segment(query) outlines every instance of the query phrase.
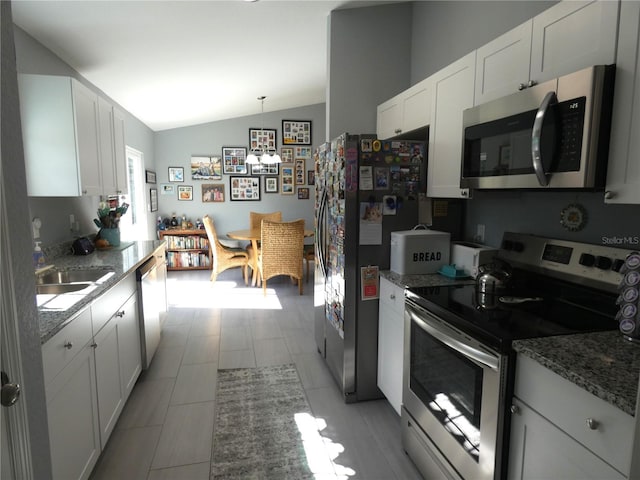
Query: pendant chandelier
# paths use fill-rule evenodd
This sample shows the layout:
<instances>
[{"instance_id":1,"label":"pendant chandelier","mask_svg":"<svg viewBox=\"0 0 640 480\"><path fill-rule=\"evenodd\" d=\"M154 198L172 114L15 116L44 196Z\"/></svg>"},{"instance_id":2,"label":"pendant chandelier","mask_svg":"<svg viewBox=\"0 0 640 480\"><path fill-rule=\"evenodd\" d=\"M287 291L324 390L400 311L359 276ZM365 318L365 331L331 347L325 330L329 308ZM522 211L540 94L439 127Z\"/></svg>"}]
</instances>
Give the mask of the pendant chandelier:
<instances>
[{"instance_id":1,"label":"pendant chandelier","mask_svg":"<svg viewBox=\"0 0 640 480\"><path fill-rule=\"evenodd\" d=\"M246 160L246 164L274 164L281 163L281 158L277 153L277 148L269 148L267 145L261 144L250 150ZM261 96L256 99L261 100L261 131L264 130L264 101L267 96Z\"/></svg>"}]
</instances>

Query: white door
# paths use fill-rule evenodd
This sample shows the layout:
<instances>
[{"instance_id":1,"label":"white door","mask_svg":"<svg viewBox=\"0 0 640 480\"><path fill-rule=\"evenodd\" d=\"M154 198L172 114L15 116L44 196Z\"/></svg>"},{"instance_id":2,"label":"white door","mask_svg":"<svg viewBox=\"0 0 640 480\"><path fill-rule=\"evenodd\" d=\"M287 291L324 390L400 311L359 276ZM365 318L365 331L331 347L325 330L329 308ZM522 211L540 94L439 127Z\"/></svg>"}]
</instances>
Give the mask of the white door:
<instances>
[{"instance_id":1,"label":"white door","mask_svg":"<svg viewBox=\"0 0 640 480\"><path fill-rule=\"evenodd\" d=\"M13 25L11 13L11 2L0 2L0 78L2 86L0 93L2 124L0 136L0 341L2 370L6 372L11 381L22 384L24 388L20 399L11 407L0 407L1 442L0 472L3 479L15 479L49 478L51 473L48 437L46 429L46 410L39 337L31 255L31 231L27 201L25 172L20 127L17 79L13 38Z\"/></svg>"}]
</instances>

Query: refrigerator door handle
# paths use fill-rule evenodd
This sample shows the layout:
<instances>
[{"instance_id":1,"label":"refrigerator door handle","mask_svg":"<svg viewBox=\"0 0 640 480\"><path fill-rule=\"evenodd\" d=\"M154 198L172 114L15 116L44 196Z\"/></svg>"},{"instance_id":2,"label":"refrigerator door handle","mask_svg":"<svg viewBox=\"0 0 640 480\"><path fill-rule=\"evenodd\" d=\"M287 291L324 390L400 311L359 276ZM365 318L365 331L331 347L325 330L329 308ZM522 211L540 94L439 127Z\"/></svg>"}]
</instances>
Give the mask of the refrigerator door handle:
<instances>
[{"instance_id":1,"label":"refrigerator door handle","mask_svg":"<svg viewBox=\"0 0 640 480\"><path fill-rule=\"evenodd\" d=\"M316 251L318 255L319 264L323 277L326 277L326 273L324 243L324 238L325 220L327 200L327 195L326 190L323 189L319 205L317 227L318 231L316 237L315 236Z\"/></svg>"}]
</instances>

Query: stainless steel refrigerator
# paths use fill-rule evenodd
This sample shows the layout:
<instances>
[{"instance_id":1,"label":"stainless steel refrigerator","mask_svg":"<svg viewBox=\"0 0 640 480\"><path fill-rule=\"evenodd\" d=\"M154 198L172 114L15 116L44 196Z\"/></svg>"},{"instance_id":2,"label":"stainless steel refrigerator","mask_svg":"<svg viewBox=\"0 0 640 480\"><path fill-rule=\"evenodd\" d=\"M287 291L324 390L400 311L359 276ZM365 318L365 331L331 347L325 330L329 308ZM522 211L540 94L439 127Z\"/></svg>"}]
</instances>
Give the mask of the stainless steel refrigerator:
<instances>
[{"instance_id":1,"label":"stainless steel refrigerator","mask_svg":"<svg viewBox=\"0 0 640 480\"><path fill-rule=\"evenodd\" d=\"M390 232L411 229L419 223L419 192L423 192L426 181L425 146L422 142L377 140L373 135L351 135L345 133L318 148L315 153L315 207L316 251L314 296L315 314L315 336L318 349L336 380L346 402L362 401L382 397L377 384L378 300L362 300L361 267L376 266L381 270L389 269L390 253Z\"/></svg>"}]
</instances>

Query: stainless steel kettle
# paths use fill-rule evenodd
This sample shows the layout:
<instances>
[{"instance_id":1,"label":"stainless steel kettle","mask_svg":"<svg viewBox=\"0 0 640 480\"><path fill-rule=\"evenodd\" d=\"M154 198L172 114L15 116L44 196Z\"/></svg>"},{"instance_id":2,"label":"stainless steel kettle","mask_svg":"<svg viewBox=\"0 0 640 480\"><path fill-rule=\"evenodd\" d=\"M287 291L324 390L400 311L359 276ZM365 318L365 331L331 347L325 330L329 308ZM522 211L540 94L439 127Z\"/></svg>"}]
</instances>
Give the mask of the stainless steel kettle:
<instances>
[{"instance_id":1,"label":"stainless steel kettle","mask_svg":"<svg viewBox=\"0 0 640 480\"><path fill-rule=\"evenodd\" d=\"M500 294L508 291L511 285L511 272L508 264L492 263L491 264L481 265L478 270L479 272L476 281L476 288L478 292L486 294Z\"/></svg>"}]
</instances>

